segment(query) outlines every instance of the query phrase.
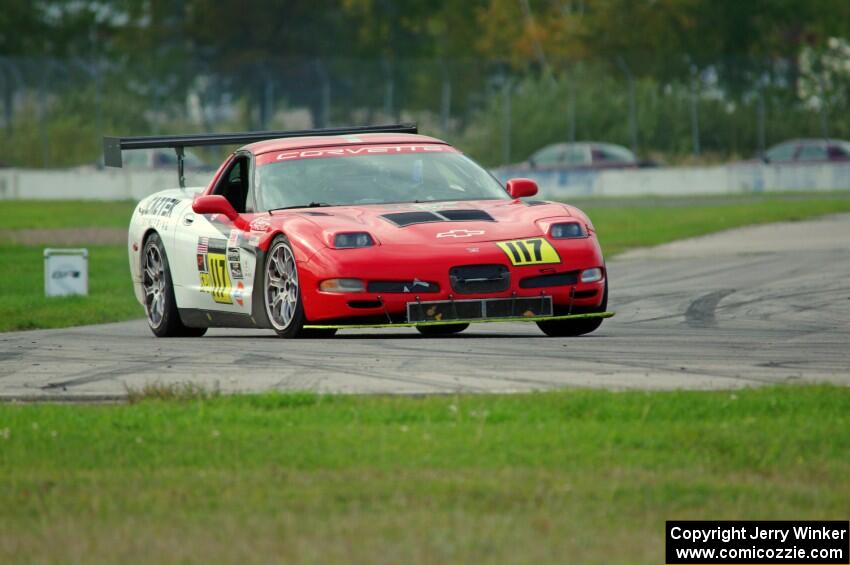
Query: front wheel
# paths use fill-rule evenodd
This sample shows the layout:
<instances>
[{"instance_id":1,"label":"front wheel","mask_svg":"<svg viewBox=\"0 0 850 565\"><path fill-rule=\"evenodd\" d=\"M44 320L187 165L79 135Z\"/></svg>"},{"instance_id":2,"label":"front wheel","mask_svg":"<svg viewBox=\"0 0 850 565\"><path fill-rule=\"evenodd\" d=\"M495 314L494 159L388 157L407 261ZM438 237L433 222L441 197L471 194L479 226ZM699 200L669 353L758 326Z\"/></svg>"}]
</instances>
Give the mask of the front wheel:
<instances>
[{"instance_id":1,"label":"front wheel","mask_svg":"<svg viewBox=\"0 0 850 565\"><path fill-rule=\"evenodd\" d=\"M554 337L573 337L583 335L594 331L599 328L604 318L590 318L588 319L562 320L536 322L538 326L547 336ZM595 312L603 312L607 310L608 290L608 282L606 277L606 279L602 303L598 308L594 309Z\"/></svg>"},{"instance_id":2,"label":"front wheel","mask_svg":"<svg viewBox=\"0 0 850 565\"><path fill-rule=\"evenodd\" d=\"M279 337L288 338L300 337L304 332L303 327L306 322L303 310L297 267L292 247L288 240L285 236L278 236L272 243L266 258L264 272L264 300L266 313L270 324Z\"/></svg>"},{"instance_id":3,"label":"front wheel","mask_svg":"<svg viewBox=\"0 0 850 565\"><path fill-rule=\"evenodd\" d=\"M465 324L451 324L429 325L416 326L416 329L424 336L441 336L457 334L463 331L469 327L469 323Z\"/></svg>"}]
</instances>

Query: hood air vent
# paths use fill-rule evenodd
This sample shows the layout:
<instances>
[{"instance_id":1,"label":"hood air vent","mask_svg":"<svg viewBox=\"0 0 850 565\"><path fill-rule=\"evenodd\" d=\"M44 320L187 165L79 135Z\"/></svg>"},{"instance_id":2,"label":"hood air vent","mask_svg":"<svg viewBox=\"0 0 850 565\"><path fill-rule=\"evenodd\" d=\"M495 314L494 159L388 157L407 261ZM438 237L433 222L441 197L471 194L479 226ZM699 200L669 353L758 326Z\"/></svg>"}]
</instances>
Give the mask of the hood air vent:
<instances>
[{"instance_id":1,"label":"hood air vent","mask_svg":"<svg viewBox=\"0 0 850 565\"><path fill-rule=\"evenodd\" d=\"M453 221L496 221L487 212L475 209L460 209L456 210L442 210L438 212L407 212L393 213L380 216L400 227L405 227L414 224Z\"/></svg>"},{"instance_id":2,"label":"hood air vent","mask_svg":"<svg viewBox=\"0 0 850 565\"><path fill-rule=\"evenodd\" d=\"M404 227L409 225L421 223L439 222L444 221L441 217L429 212L402 212L383 215L382 217L400 227Z\"/></svg>"},{"instance_id":3,"label":"hood air vent","mask_svg":"<svg viewBox=\"0 0 850 565\"><path fill-rule=\"evenodd\" d=\"M447 210L439 211L438 215L442 216L450 221L495 221L489 214L482 210L472 209L460 209L458 210Z\"/></svg>"}]
</instances>

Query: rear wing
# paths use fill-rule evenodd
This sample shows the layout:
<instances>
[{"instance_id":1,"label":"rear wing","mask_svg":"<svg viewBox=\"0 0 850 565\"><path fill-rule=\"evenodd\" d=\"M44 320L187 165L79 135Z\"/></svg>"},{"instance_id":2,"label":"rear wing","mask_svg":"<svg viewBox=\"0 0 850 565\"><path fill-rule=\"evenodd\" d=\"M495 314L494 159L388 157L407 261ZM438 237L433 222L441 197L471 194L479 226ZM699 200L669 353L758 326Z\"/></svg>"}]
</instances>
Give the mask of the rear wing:
<instances>
[{"instance_id":1,"label":"rear wing","mask_svg":"<svg viewBox=\"0 0 850 565\"><path fill-rule=\"evenodd\" d=\"M197 134L162 136L110 137L103 137L104 165L111 167L123 167L122 150L173 148L177 154L179 183L181 187L185 187L184 162L184 147L240 145L272 139L317 136L352 135L371 133L419 133L416 124L393 124L387 125L316 129L285 131L271 131L213 134Z\"/></svg>"}]
</instances>

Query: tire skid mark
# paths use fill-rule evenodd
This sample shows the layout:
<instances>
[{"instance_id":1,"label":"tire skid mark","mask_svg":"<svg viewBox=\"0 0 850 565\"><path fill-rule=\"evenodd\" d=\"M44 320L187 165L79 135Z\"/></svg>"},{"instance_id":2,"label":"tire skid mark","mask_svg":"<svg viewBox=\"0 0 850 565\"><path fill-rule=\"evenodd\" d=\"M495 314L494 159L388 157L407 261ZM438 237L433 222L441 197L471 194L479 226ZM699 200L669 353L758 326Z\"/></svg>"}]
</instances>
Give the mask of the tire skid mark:
<instances>
[{"instance_id":1,"label":"tire skid mark","mask_svg":"<svg viewBox=\"0 0 850 565\"><path fill-rule=\"evenodd\" d=\"M686 322L688 326L697 328L712 327L716 325L715 311L720 301L725 297L735 292L734 289L726 289L712 292L704 295L691 302L684 314Z\"/></svg>"}]
</instances>

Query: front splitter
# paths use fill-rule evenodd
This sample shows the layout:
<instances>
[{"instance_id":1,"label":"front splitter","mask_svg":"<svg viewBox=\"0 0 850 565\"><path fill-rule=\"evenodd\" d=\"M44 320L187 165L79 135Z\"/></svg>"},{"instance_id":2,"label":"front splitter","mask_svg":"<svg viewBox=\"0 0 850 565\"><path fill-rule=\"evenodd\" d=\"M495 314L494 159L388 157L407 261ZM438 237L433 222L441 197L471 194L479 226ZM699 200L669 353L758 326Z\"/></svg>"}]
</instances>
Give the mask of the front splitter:
<instances>
[{"instance_id":1,"label":"front splitter","mask_svg":"<svg viewBox=\"0 0 850 565\"><path fill-rule=\"evenodd\" d=\"M412 327L449 325L465 324L488 323L527 322L555 321L600 318L609 318L614 316L614 312L605 312L577 314L554 316L540 316L473 319L460 319L406 323L360 324L325 325L309 324L304 326L305 329L360 329L383 328Z\"/></svg>"}]
</instances>

